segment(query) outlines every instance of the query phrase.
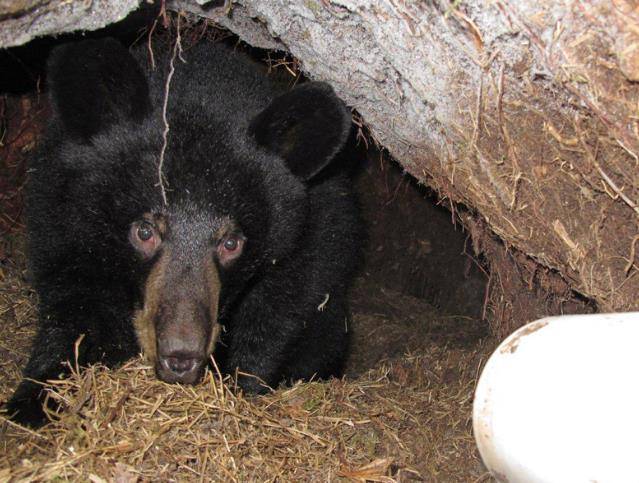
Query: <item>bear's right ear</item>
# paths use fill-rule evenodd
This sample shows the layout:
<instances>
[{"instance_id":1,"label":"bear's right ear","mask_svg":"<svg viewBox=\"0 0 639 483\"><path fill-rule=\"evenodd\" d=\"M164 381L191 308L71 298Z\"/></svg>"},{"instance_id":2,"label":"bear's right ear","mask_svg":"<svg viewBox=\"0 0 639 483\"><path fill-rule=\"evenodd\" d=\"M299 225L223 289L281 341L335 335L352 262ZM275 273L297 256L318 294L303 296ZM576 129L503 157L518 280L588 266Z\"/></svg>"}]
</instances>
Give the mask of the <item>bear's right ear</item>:
<instances>
[{"instance_id":1,"label":"bear's right ear","mask_svg":"<svg viewBox=\"0 0 639 483\"><path fill-rule=\"evenodd\" d=\"M311 179L325 168L347 141L351 128L351 114L345 105L336 95L330 85L322 82L310 82L301 85L278 97L251 121L248 134L253 135L258 144L276 153L282 157L293 174L307 181Z\"/></svg>"},{"instance_id":2,"label":"bear's right ear","mask_svg":"<svg viewBox=\"0 0 639 483\"><path fill-rule=\"evenodd\" d=\"M141 121L150 111L149 89L147 81L140 66L124 46L114 39L107 38L99 40L88 40L59 46L53 50L48 63L48 81L55 112L68 133L85 141L102 130L119 121L128 120Z\"/></svg>"}]
</instances>

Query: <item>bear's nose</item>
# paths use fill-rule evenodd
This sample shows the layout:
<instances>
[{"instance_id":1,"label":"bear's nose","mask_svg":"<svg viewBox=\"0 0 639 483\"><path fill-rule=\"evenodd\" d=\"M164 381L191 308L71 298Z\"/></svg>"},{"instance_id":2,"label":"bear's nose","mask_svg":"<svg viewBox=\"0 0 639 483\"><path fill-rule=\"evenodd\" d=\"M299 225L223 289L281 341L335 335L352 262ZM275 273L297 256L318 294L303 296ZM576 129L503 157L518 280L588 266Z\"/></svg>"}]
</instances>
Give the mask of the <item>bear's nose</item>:
<instances>
[{"instance_id":1,"label":"bear's nose","mask_svg":"<svg viewBox=\"0 0 639 483\"><path fill-rule=\"evenodd\" d=\"M162 358L162 362L165 367L171 371L179 375L180 374L190 371L196 366L197 360L193 358L183 358L180 356L170 356Z\"/></svg>"},{"instance_id":2,"label":"bear's nose","mask_svg":"<svg viewBox=\"0 0 639 483\"><path fill-rule=\"evenodd\" d=\"M157 371L159 378L166 382L177 383L194 384L200 379L202 370L204 365L203 359L192 354L178 352L159 356Z\"/></svg>"}]
</instances>

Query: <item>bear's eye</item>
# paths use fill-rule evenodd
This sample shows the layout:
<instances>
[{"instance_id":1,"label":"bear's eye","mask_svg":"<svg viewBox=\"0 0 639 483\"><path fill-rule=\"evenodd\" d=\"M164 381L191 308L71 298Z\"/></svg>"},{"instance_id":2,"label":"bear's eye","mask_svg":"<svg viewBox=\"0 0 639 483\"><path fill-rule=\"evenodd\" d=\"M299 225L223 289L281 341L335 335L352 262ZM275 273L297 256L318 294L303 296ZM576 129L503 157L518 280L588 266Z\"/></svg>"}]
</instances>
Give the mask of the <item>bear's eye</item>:
<instances>
[{"instance_id":1,"label":"bear's eye","mask_svg":"<svg viewBox=\"0 0 639 483\"><path fill-rule=\"evenodd\" d=\"M230 264L241 255L245 239L243 236L235 234L228 235L219 242L217 249L218 259L223 266L227 266Z\"/></svg>"},{"instance_id":2,"label":"bear's eye","mask_svg":"<svg viewBox=\"0 0 639 483\"><path fill-rule=\"evenodd\" d=\"M239 245L238 240L234 237L228 237L224 242L224 248L229 251L233 251L237 249Z\"/></svg>"},{"instance_id":3,"label":"bear's eye","mask_svg":"<svg viewBox=\"0 0 639 483\"><path fill-rule=\"evenodd\" d=\"M161 243L161 237L155 225L148 221L143 220L132 224L129 234L129 240L136 250L145 258L149 258L154 255Z\"/></svg>"},{"instance_id":4,"label":"bear's eye","mask_svg":"<svg viewBox=\"0 0 639 483\"><path fill-rule=\"evenodd\" d=\"M153 235L153 230L152 226L148 223L144 222L138 229L137 234L141 241L148 241Z\"/></svg>"}]
</instances>

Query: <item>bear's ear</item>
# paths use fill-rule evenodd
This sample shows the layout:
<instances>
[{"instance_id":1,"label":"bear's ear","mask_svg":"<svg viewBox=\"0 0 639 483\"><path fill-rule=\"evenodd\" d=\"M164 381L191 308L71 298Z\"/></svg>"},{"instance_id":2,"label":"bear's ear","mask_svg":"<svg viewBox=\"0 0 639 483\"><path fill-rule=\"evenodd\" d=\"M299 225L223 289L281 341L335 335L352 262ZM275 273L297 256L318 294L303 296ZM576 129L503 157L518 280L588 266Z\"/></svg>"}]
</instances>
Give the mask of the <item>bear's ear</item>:
<instances>
[{"instance_id":1,"label":"bear's ear","mask_svg":"<svg viewBox=\"0 0 639 483\"><path fill-rule=\"evenodd\" d=\"M309 180L321 171L333 158L344 145L349 136L351 124L351 114L344 104L335 94L330 85L320 82L308 82L274 99L269 106L252 120L249 130L259 144L283 157L292 173L305 180Z\"/></svg>"},{"instance_id":2,"label":"bear's ear","mask_svg":"<svg viewBox=\"0 0 639 483\"><path fill-rule=\"evenodd\" d=\"M118 121L127 120L141 121L150 111L149 88L145 77L137 62L124 46L114 39L108 38L99 40L89 40L62 45L53 50L48 63L47 76L55 112L66 130L72 135L85 140Z\"/></svg>"}]
</instances>

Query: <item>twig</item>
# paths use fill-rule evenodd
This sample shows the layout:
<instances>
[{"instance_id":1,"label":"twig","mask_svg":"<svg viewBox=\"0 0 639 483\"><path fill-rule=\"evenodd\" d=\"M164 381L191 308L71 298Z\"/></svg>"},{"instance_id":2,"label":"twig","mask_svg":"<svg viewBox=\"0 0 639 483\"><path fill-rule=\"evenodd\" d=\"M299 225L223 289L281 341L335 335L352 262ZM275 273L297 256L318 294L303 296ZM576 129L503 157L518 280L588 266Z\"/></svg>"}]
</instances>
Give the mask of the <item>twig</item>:
<instances>
[{"instance_id":1,"label":"twig","mask_svg":"<svg viewBox=\"0 0 639 483\"><path fill-rule=\"evenodd\" d=\"M491 477L492 476L490 472L486 472L474 480L473 481L472 483L482 483L485 481L489 480Z\"/></svg>"},{"instance_id":2,"label":"twig","mask_svg":"<svg viewBox=\"0 0 639 483\"><path fill-rule=\"evenodd\" d=\"M154 56L152 45L152 36L154 32L158 22L158 19L156 18L153 23L148 35L147 49L148 51L151 64L152 70L155 70L156 66Z\"/></svg>"},{"instance_id":3,"label":"twig","mask_svg":"<svg viewBox=\"0 0 639 483\"><path fill-rule=\"evenodd\" d=\"M629 260L628 264L624 267L624 272L627 276L629 273L634 264L636 248L636 242L639 241L639 235L636 235L633 239L631 243L631 248L630 253Z\"/></svg>"},{"instance_id":4,"label":"twig","mask_svg":"<svg viewBox=\"0 0 639 483\"><path fill-rule=\"evenodd\" d=\"M328 293L326 293L323 301L318 305L317 310L320 311L324 311L327 304L329 300L330 296L330 294Z\"/></svg>"},{"instance_id":5,"label":"twig","mask_svg":"<svg viewBox=\"0 0 639 483\"><path fill-rule=\"evenodd\" d=\"M499 70L498 92L497 97L497 106L498 118L500 125L500 129L505 138L504 130L503 109L504 81L505 73L505 64L502 63Z\"/></svg>"},{"instance_id":6,"label":"twig","mask_svg":"<svg viewBox=\"0 0 639 483\"><path fill-rule=\"evenodd\" d=\"M593 157L593 161L597 170L602 177L621 199L639 215L639 206L635 203L626 195L623 192L607 174L603 170L597 161Z\"/></svg>"},{"instance_id":7,"label":"twig","mask_svg":"<svg viewBox=\"0 0 639 483\"><path fill-rule=\"evenodd\" d=\"M629 149L626 145L623 144L621 140L617 139L616 140L616 141L628 154L634 158L635 162L635 164L639 164L639 158L636 153L635 153Z\"/></svg>"},{"instance_id":8,"label":"twig","mask_svg":"<svg viewBox=\"0 0 639 483\"><path fill-rule=\"evenodd\" d=\"M489 277L486 285L482 310L482 319L480 319L484 321L487 320L487 311L489 300L491 283L492 281L492 270L489 274Z\"/></svg>"},{"instance_id":9,"label":"twig","mask_svg":"<svg viewBox=\"0 0 639 483\"><path fill-rule=\"evenodd\" d=\"M2 422L7 424L15 428L25 432L31 435L41 439L46 440L47 438L33 430L29 428L16 423L5 416L4 415L0 415L0 420L1 418Z\"/></svg>"},{"instance_id":10,"label":"twig","mask_svg":"<svg viewBox=\"0 0 639 483\"><path fill-rule=\"evenodd\" d=\"M608 175L603 169L597 159L597 156L591 152L583 137L577 121L574 121L579 138L580 143L585 152L599 174L608 185L630 208L634 210L637 215L639 215L639 206L626 195Z\"/></svg>"}]
</instances>

